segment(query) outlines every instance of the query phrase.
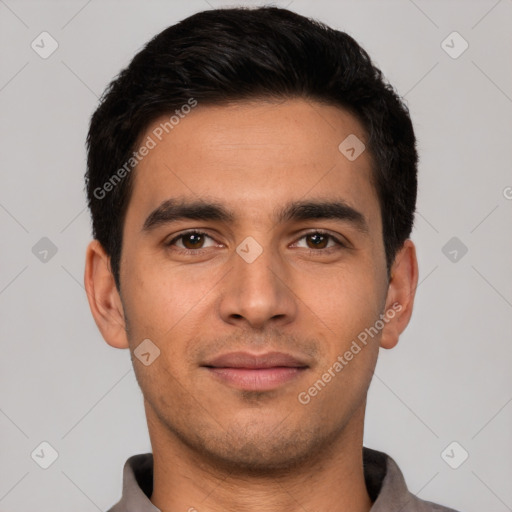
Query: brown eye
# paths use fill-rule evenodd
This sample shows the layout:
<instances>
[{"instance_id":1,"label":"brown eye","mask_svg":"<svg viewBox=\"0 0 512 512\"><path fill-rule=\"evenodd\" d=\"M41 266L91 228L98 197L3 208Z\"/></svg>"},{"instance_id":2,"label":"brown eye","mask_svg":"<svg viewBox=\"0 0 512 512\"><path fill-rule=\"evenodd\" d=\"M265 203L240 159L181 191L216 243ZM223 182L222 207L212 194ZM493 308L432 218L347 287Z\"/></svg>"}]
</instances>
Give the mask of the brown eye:
<instances>
[{"instance_id":1,"label":"brown eye","mask_svg":"<svg viewBox=\"0 0 512 512\"><path fill-rule=\"evenodd\" d=\"M311 240L312 244L309 248L318 249L322 249L326 248L329 238L331 238L330 236L319 233L313 233L305 236L306 240Z\"/></svg>"},{"instance_id":2,"label":"brown eye","mask_svg":"<svg viewBox=\"0 0 512 512\"><path fill-rule=\"evenodd\" d=\"M179 252L181 250L186 252L189 251L200 251L200 250L209 247L204 247L205 241L207 239L213 240L210 236L205 233L198 231L188 231L190 232L183 233L177 236L167 243L166 242L166 247L175 246ZM210 247L212 246L210 243Z\"/></svg>"},{"instance_id":3,"label":"brown eye","mask_svg":"<svg viewBox=\"0 0 512 512\"><path fill-rule=\"evenodd\" d=\"M319 230L317 230L312 232L304 234L297 243L298 245L303 240L305 240L305 247L304 248L312 252L317 252L321 254L326 253L347 247L347 245L329 233Z\"/></svg>"},{"instance_id":4,"label":"brown eye","mask_svg":"<svg viewBox=\"0 0 512 512\"><path fill-rule=\"evenodd\" d=\"M204 241L204 235L197 233L187 233L181 237L183 245L187 249L199 249Z\"/></svg>"}]
</instances>

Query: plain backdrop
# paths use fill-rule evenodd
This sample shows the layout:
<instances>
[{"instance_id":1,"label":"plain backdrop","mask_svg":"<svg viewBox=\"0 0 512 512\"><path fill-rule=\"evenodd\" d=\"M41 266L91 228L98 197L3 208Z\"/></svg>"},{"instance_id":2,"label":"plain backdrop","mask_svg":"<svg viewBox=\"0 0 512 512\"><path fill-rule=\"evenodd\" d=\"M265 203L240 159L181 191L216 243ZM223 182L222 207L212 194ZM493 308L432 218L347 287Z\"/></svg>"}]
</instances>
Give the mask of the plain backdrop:
<instances>
[{"instance_id":1,"label":"plain backdrop","mask_svg":"<svg viewBox=\"0 0 512 512\"><path fill-rule=\"evenodd\" d=\"M351 34L368 52L407 103L413 120L420 154L418 212L412 237L418 248L420 279L413 318L396 348L381 352L369 394L364 445L389 453L400 466L412 493L466 512L512 511L512 339L512 175L511 171L512 109L512 0L452 1L284 1L276 4L313 17ZM142 45L161 30L195 12L231 4L214 0L150 1L44 1L0 0L0 141L1 147L0 238L0 511L89 512L107 509L120 498L123 464L130 455L151 451L140 391L136 383L128 352L111 348L102 339L91 316L83 286L84 254L92 233L84 192L85 138L91 116L106 85L127 64ZM45 59L31 45L43 37L47 52L55 40L59 47ZM42 451L57 459L45 470L37 456Z\"/></svg>"}]
</instances>

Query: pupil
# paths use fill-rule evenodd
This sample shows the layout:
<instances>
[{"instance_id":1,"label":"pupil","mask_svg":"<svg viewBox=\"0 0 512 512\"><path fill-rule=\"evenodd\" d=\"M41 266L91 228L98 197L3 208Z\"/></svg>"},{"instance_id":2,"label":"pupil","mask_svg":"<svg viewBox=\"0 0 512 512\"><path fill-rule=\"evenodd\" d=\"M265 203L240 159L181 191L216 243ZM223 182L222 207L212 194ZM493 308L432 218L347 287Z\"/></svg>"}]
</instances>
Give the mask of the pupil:
<instances>
[{"instance_id":1,"label":"pupil","mask_svg":"<svg viewBox=\"0 0 512 512\"><path fill-rule=\"evenodd\" d=\"M326 237L324 235L316 234L314 235L310 235L311 238L318 240L315 242L314 240L314 245L318 247L320 245L324 242Z\"/></svg>"},{"instance_id":2,"label":"pupil","mask_svg":"<svg viewBox=\"0 0 512 512\"><path fill-rule=\"evenodd\" d=\"M202 235L195 233L190 233L186 238L190 244L195 246L196 245L201 242L201 237ZM194 243L194 238L196 239Z\"/></svg>"}]
</instances>

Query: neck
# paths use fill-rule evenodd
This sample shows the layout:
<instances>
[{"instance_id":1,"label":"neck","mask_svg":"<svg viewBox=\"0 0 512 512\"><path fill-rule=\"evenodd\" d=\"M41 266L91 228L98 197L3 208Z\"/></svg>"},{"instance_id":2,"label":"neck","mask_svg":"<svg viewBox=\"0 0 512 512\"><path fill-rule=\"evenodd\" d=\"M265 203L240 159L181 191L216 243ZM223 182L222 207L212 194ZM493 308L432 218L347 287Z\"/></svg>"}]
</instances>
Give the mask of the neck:
<instances>
[{"instance_id":1,"label":"neck","mask_svg":"<svg viewBox=\"0 0 512 512\"><path fill-rule=\"evenodd\" d=\"M362 459L362 448L365 404L362 404L339 435L324 449L312 455L308 461L287 471L252 474L242 474L234 468L228 470L205 460L204 455L189 447L163 427L147 409L148 423L153 451L154 465L152 503L163 512L187 511L192 512L250 512L264 510L275 512L302 512L306 510L349 510L353 512L369 512L372 505L365 484Z\"/></svg>"}]
</instances>

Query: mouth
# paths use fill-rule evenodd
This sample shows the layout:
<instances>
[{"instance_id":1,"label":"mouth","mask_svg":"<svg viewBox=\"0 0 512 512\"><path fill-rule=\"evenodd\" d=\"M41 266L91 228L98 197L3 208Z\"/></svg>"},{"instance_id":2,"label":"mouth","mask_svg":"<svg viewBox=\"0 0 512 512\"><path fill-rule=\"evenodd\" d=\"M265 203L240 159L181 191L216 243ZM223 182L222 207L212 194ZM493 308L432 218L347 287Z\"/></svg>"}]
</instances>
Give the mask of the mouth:
<instances>
[{"instance_id":1,"label":"mouth","mask_svg":"<svg viewBox=\"0 0 512 512\"><path fill-rule=\"evenodd\" d=\"M215 379L223 383L239 389L258 391L272 390L294 380L304 373L309 367L307 363L289 354L273 352L258 355L245 352L232 352L218 357L203 365Z\"/></svg>"}]
</instances>

